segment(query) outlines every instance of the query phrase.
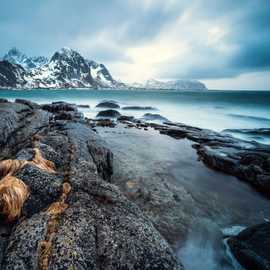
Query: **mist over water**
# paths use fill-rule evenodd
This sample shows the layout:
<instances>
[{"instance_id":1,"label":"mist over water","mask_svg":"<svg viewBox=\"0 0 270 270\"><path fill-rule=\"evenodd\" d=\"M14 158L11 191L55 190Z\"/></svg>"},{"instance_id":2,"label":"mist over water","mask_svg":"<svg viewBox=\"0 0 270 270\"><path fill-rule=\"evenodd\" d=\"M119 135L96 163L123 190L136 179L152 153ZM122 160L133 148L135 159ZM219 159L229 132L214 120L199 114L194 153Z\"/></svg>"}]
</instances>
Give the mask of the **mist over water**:
<instances>
[{"instance_id":1,"label":"mist over water","mask_svg":"<svg viewBox=\"0 0 270 270\"><path fill-rule=\"evenodd\" d=\"M186 270L199 270L203 269L212 270L231 270L235 269L231 263L229 262L223 246L222 238L222 234L218 226L213 222L209 220L205 219L204 220L200 219L194 224L190 230L187 240L183 247L179 250L178 254L177 254L180 260L184 265Z\"/></svg>"},{"instance_id":2,"label":"mist over water","mask_svg":"<svg viewBox=\"0 0 270 270\"><path fill-rule=\"evenodd\" d=\"M196 221L191 228L185 244L178 250L177 255L179 259L183 264L186 270L200 270L204 269L211 270L244 270L240 264L236 260L232 254L227 244L227 239L224 239L224 232L226 231L230 233L226 236L231 235L236 235L242 231L246 227L238 226L234 226L230 228L225 229L221 231L219 226L215 222L205 218L201 218Z\"/></svg>"},{"instance_id":3,"label":"mist over water","mask_svg":"<svg viewBox=\"0 0 270 270\"><path fill-rule=\"evenodd\" d=\"M191 145L183 146L184 141L178 141L165 136L151 138L147 142L148 148L144 155L149 155L148 161L153 160L153 156L161 164L187 189L198 202L203 202L200 206L205 208L205 212L211 213L212 218L199 217L190 228L187 239L178 250L177 255L187 270L224 270L241 269L227 253L228 249L225 244L222 232L224 224L237 225L239 220L249 224L254 224L269 217L270 212L267 201L245 184L232 177L210 170L198 161L195 152L190 153ZM159 111L132 111L118 110L123 114L139 117L148 112L160 114L170 120L199 127L221 131L225 129L247 129L270 128L270 92L264 92L254 91L250 92L232 91L182 92L105 90L72 90L0 90L0 97L12 100L19 98L28 99L40 103L47 103L55 101L65 101L73 103L90 105L91 109L80 109L86 116L92 118L101 110L94 107L103 100L115 100L122 106L134 105L139 106L153 106ZM269 135L234 133L234 135L245 139L254 140L270 144ZM120 139L118 137L110 143L116 152L123 147L121 152L125 153L125 139L128 146L130 142L130 137ZM143 149L136 147L130 152L132 163L143 162L142 168L146 167L141 157ZM175 165L167 168L168 159ZM144 138L136 144L145 145ZM141 140L136 135L136 140ZM156 148L157 143L161 146Z\"/></svg>"},{"instance_id":4,"label":"mist over water","mask_svg":"<svg viewBox=\"0 0 270 270\"><path fill-rule=\"evenodd\" d=\"M95 117L98 110L94 108L101 100L113 100L117 101L122 105L130 105L151 106L158 109L158 113L172 121L179 122L199 127L221 131L225 129L245 129L270 128L270 92L262 91L205 91L199 92L191 91L187 92L163 91L135 91L113 90L74 90L69 89L65 90L0 90L0 97L12 99L21 98L30 99L39 103L43 103L62 100L79 104L87 104L91 106L91 110L85 109L82 111L89 117ZM140 118L146 111L125 111L121 113L128 115L133 115ZM266 137L265 142L270 142ZM253 139L260 139L254 137Z\"/></svg>"}]
</instances>

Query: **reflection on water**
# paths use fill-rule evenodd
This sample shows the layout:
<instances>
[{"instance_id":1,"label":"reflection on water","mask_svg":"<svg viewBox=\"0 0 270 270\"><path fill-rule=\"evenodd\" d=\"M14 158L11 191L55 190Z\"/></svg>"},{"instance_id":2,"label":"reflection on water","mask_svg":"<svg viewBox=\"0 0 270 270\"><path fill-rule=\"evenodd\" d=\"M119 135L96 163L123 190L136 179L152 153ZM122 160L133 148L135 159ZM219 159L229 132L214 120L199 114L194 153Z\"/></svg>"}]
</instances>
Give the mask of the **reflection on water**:
<instances>
[{"instance_id":1,"label":"reflection on water","mask_svg":"<svg viewBox=\"0 0 270 270\"><path fill-rule=\"evenodd\" d=\"M191 142L187 140L176 140L170 137L161 135L154 131L142 131L134 129L120 129L116 130L98 128L100 135L104 137L114 155L114 182L129 179L143 179L145 189L149 184L157 186L159 174L166 175L164 182L181 187L179 195L182 202L176 212L182 217L192 217L192 222L188 225L189 233L181 229L181 223L179 234L187 236L186 242L180 241L177 255L184 265L186 270L225 270L240 269L231 257L224 242L224 236L233 235L245 227L263 222L270 217L269 200L263 197L244 182L240 181L234 177L209 169L200 162Z\"/></svg>"}]
</instances>

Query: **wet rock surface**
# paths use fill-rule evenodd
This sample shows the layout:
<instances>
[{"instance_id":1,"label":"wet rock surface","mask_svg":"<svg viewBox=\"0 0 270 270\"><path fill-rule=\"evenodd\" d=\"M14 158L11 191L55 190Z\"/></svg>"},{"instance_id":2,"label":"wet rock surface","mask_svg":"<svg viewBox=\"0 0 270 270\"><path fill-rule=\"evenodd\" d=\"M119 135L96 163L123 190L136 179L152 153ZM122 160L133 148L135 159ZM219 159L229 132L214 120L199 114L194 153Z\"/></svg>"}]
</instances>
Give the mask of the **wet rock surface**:
<instances>
[{"instance_id":1,"label":"wet rock surface","mask_svg":"<svg viewBox=\"0 0 270 270\"><path fill-rule=\"evenodd\" d=\"M115 109L119 109L120 107L116 101L110 100L112 101L105 101L101 102L95 106L98 108L108 108Z\"/></svg>"},{"instance_id":2,"label":"wet rock surface","mask_svg":"<svg viewBox=\"0 0 270 270\"><path fill-rule=\"evenodd\" d=\"M156 108L149 106L125 106L120 109L125 110L135 110L139 111L143 110L141 111L146 110L157 110Z\"/></svg>"},{"instance_id":3,"label":"wet rock surface","mask_svg":"<svg viewBox=\"0 0 270 270\"><path fill-rule=\"evenodd\" d=\"M107 110L101 111L99 112L96 117L112 118L117 118L121 116L121 114L116 110L109 109L111 110Z\"/></svg>"},{"instance_id":4,"label":"wet rock surface","mask_svg":"<svg viewBox=\"0 0 270 270\"><path fill-rule=\"evenodd\" d=\"M229 239L228 244L232 252L241 265L246 269L261 270L270 270L270 241L269 237L270 233L270 223L268 222L262 224L251 227L243 231L238 235Z\"/></svg>"},{"instance_id":5,"label":"wet rock surface","mask_svg":"<svg viewBox=\"0 0 270 270\"><path fill-rule=\"evenodd\" d=\"M165 122L169 122L169 120L163 116L162 116L159 114L158 114L147 113L143 115L142 119L148 121L156 121Z\"/></svg>"},{"instance_id":6,"label":"wet rock surface","mask_svg":"<svg viewBox=\"0 0 270 270\"><path fill-rule=\"evenodd\" d=\"M228 134L216 132L211 130L194 127L179 123L170 122L166 117L158 114L146 113L140 120L132 116L126 116L118 115L118 112L113 110L108 110L99 113L97 117L117 118L117 121L126 125L126 128L135 128L147 130L151 128L158 130L160 134L167 135L176 139L187 139L196 143L193 146L197 151L198 156L205 164L213 169L235 176L241 180L247 182L260 192L269 197L270 197L270 146L253 141L247 141L236 138ZM103 125L94 124L94 126L108 126L115 127L116 123L111 122L111 126L107 123Z\"/></svg>"},{"instance_id":7,"label":"wet rock surface","mask_svg":"<svg viewBox=\"0 0 270 270\"><path fill-rule=\"evenodd\" d=\"M14 176L22 180L29 188L29 197L23 206L21 218L10 224L5 223L5 217L1 215L0 228L1 232L0 259L0 269L7 269L81 269L182 269L168 244L154 226L149 218L133 203L125 197L115 185L110 182L113 171L113 156L103 140L94 131L91 126L78 111L75 105L62 102L44 105L40 108L24 101L17 103L0 103L1 133L0 147L1 151L1 160L10 159L33 160L33 147L40 149L42 156L55 164L55 172L47 171L32 164L20 167ZM71 190L67 189L70 185Z\"/></svg>"},{"instance_id":8,"label":"wet rock surface","mask_svg":"<svg viewBox=\"0 0 270 270\"><path fill-rule=\"evenodd\" d=\"M176 251L180 247L180 256L187 269L199 269L200 261L191 262L197 256L203 256L209 260L207 264L210 269L234 269L224 247L222 230L238 224L245 227L263 222L269 215L268 199L256 192L247 184L239 181L234 177L215 170L210 166L204 166L205 162L198 161L198 147L217 141L223 143L231 142L233 148L239 144L243 146L252 145L259 147L256 143L239 140L227 135L182 124L172 123L158 124L136 119L117 119L116 129L98 127L97 131L107 142L114 154L114 172L112 180L129 199L137 204L150 219L155 226ZM262 149L266 150L267 146L261 145Z\"/></svg>"}]
</instances>

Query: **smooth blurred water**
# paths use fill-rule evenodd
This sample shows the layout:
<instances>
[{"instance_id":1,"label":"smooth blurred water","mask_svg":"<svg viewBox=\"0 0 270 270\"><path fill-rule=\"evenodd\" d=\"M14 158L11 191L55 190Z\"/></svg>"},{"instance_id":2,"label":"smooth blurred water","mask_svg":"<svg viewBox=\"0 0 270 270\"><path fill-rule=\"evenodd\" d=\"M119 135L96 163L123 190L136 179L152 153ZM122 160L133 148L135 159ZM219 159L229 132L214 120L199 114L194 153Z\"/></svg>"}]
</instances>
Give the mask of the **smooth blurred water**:
<instances>
[{"instance_id":1,"label":"smooth blurred water","mask_svg":"<svg viewBox=\"0 0 270 270\"><path fill-rule=\"evenodd\" d=\"M114 100L119 102L121 106L128 105L132 105L151 106L157 108L160 114L172 121L180 122L199 127L221 131L225 129L243 129L270 128L270 92L264 91L204 91L200 92L190 91L184 92L166 91L141 91L107 90L73 90L69 89L57 90L48 90L0 90L0 97L12 100L16 98L22 98L31 100L40 103L44 103L61 100L79 104L87 104L91 106L91 109L82 109L86 116L94 118L98 111L95 107L101 100ZM133 115L140 118L146 111L123 111L122 113L126 115ZM266 143L270 143L270 138L257 136L252 136L248 138ZM235 136L244 137L248 135L239 134L235 134Z\"/></svg>"}]
</instances>

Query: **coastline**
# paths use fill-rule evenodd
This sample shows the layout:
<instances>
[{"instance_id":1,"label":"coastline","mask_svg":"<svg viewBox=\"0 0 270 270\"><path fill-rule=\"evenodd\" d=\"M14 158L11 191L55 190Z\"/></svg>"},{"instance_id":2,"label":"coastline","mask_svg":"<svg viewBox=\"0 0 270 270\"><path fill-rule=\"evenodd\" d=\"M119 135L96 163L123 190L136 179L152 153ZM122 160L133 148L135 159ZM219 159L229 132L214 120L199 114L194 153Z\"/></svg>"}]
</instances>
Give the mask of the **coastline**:
<instances>
[{"instance_id":1,"label":"coastline","mask_svg":"<svg viewBox=\"0 0 270 270\"><path fill-rule=\"evenodd\" d=\"M145 268L145 264L149 258L153 267L157 264L162 265L162 269L183 269L180 261L191 261L183 250L188 250L188 255L193 256L188 246L203 235L209 236L209 248L215 250L214 245L219 246L217 262L231 267L222 244L222 229L235 225L251 226L265 221L270 215L268 200L260 195L245 183L237 179L206 167L203 163L215 162L210 167L220 170L215 164L226 164L228 169L228 160L219 154L228 146L236 151L234 157L251 152L270 153L268 147L257 143L248 142L215 132L177 123L156 124L122 116L117 120L84 118L75 105L62 102L41 105L25 100L18 100L14 103L4 102L0 103L0 115L2 122L1 160L14 159L31 159L33 138L38 138L34 145L39 147L44 157L54 163L57 170L56 177L32 166L28 166L19 170L16 175L30 187L30 196L22 210L23 218L14 222L12 231L2 222L0 227L8 237L2 239L6 244L0 249L3 269L20 264L19 254L26 251L22 243L27 242L35 257L25 255L28 262L35 263L35 258L39 258L40 250L35 249L39 240L46 237L44 226L50 221L51 216L46 213L46 209L55 202L60 193L62 181L67 181L71 186L71 193L67 195L67 205L58 214L61 222L57 226L57 232L49 243L53 246L49 258L50 263L56 266L65 261L70 265L79 262L69 254L66 242L70 236L77 244L71 248L80 254L80 244L83 240L91 251L89 259L93 265L100 263L98 258L104 256L112 264L142 264L141 269ZM212 241L212 236L204 233L209 225L216 236ZM194 231L192 223L198 223L202 231ZM245 166L252 164L256 158L246 160ZM130 262L129 257L134 247L136 251ZM59 248L68 252L66 254L58 253ZM91 242L93 237L97 239L98 245ZM239 175L229 169L227 174ZM236 168L242 168L244 164L236 164ZM213 146L218 152L208 151ZM18 245L12 246L12 241L18 242ZM124 256L118 259L118 251ZM30 237L26 230L31 234L31 240L25 240ZM80 234L81 229L88 234ZM121 243L125 243L125 248L121 248ZM44 180L34 182L35 178ZM99 255L91 257L97 251ZM89 222L95 226L88 227ZM47 183L41 188L42 182ZM39 202L37 207L35 201Z\"/></svg>"}]
</instances>

